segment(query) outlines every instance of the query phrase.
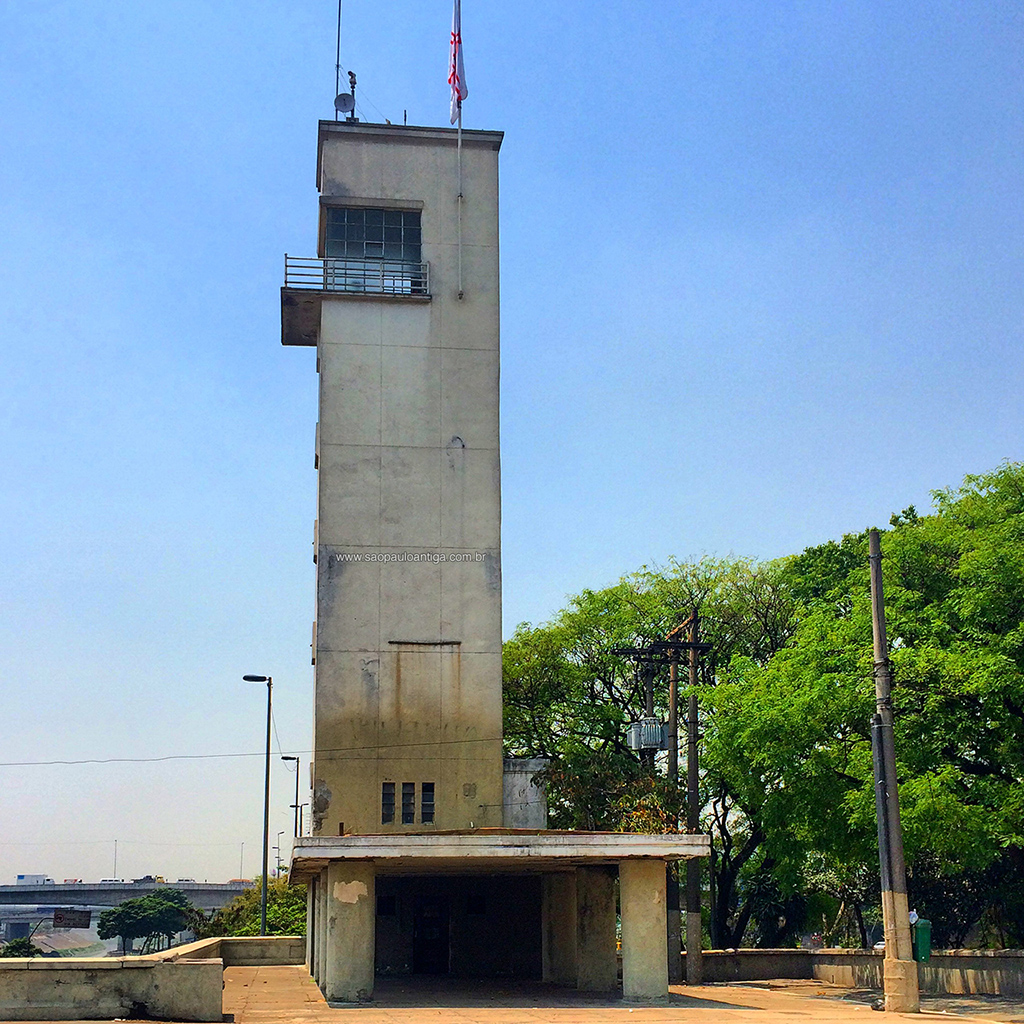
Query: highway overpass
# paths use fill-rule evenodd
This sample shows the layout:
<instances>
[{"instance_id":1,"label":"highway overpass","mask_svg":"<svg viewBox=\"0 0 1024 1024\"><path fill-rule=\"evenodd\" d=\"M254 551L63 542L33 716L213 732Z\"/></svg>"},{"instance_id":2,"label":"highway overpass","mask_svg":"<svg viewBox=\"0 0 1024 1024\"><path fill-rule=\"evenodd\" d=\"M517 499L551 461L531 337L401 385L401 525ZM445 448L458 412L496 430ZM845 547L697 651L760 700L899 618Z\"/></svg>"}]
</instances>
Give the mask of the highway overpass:
<instances>
[{"instance_id":1,"label":"highway overpass","mask_svg":"<svg viewBox=\"0 0 1024 1024\"><path fill-rule=\"evenodd\" d=\"M0 906L63 907L114 907L125 900L169 889L177 889L187 895L194 905L208 911L218 910L254 883L235 881L224 883L192 882L125 882L87 882L35 885L0 885Z\"/></svg>"}]
</instances>

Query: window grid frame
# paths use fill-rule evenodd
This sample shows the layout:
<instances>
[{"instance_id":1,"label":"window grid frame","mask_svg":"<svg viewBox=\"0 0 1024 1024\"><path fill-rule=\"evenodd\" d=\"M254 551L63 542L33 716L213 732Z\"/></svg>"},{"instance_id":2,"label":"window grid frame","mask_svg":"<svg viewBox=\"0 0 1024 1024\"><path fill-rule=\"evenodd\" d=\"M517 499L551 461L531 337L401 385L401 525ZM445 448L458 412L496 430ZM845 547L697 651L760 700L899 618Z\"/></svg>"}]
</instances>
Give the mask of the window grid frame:
<instances>
[{"instance_id":1,"label":"window grid frame","mask_svg":"<svg viewBox=\"0 0 1024 1024\"><path fill-rule=\"evenodd\" d=\"M381 792L381 820L382 824L393 824L395 821L396 802L395 782L383 782Z\"/></svg>"},{"instance_id":2,"label":"window grid frame","mask_svg":"<svg viewBox=\"0 0 1024 1024\"><path fill-rule=\"evenodd\" d=\"M330 259L351 259L411 263L422 263L422 228L421 211L415 210L333 206L326 207L324 233L324 257Z\"/></svg>"},{"instance_id":3,"label":"window grid frame","mask_svg":"<svg viewBox=\"0 0 1024 1024\"><path fill-rule=\"evenodd\" d=\"M403 782L401 794L402 799L401 808L401 825L415 824L416 796L416 786L415 782Z\"/></svg>"}]
</instances>

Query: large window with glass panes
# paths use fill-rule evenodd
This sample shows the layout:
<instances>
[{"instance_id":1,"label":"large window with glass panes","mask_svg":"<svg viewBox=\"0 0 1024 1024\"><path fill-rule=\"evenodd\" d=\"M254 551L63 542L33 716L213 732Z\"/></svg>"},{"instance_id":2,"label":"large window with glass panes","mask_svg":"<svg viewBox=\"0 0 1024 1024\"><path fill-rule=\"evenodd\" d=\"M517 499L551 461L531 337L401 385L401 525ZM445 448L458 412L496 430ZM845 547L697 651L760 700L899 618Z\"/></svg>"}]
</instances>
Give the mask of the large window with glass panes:
<instances>
[{"instance_id":1,"label":"large window with glass panes","mask_svg":"<svg viewBox=\"0 0 1024 1024\"><path fill-rule=\"evenodd\" d=\"M421 262L421 211L375 209L348 207L328 207L326 213L324 256L336 258L385 260L417 263Z\"/></svg>"}]
</instances>

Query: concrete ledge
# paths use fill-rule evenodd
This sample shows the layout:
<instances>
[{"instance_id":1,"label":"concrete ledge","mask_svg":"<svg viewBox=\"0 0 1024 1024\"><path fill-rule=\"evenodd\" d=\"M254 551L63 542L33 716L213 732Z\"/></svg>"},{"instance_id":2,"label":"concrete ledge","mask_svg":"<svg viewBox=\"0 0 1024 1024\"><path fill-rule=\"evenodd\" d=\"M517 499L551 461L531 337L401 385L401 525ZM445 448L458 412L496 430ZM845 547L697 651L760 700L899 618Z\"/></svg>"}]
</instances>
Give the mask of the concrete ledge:
<instances>
[{"instance_id":1,"label":"concrete ledge","mask_svg":"<svg viewBox=\"0 0 1024 1024\"><path fill-rule=\"evenodd\" d=\"M923 992L953 994L987 994L1009 996L1024 996L1024 950L964 950L935 951L928 962L918 964L919 989ZM865 950L822 950L813 952L813 975L815 979L851 987L882 988L883 951Z\"/></svg>"},{"instance_id":2,"label":"concrete ledge","mask_svg":"<svg viewBox=\"0 0 1024 1024\"><path fill-rule=\"evenodd\" d=\"M157 959L171 959L175 960L214 957L221 959L225 967L276 965L299 965L305 962L305 936L246 936L242 937L216 937L173 948L153 956Z\"/></svg>"},{"instance_id":3,"label":"concrete ledge","mask_svg":"<svg viewBox=\"0 0 1024 1024\"><path fill-rule=\"evenodd\" d=\"M317 874L332 860L372 860L381 871L447 870L472 871L476 863L484 870L558 870L573 865L611 865L628 858L656 858L669 861L709 855L709 837L698 834L664 834L596 833L544 830L493 829L462 832L406 833L300 838L294 844L289 880L298 882Z\"/></svg>"},{"instance_id":4,"label":"concrete ledge","mask_svg":"<svg viewBox=\"0 0 1024 1024\"><path fill-rule=\"evenodd\" d=\"M706 950L703 954L704 981L723 983L780 979L814 979L844 987L882 989L884 952L880 950L846 949L739 949L735 950ZM935 951L928 962L918 964L919 989L923 992L951 994L987 994L1009 996L1024 996L1024 950L958 950Z\"/></svg>"},{"instance_id":5,"label":"concrete ledge","mask_svg":"<svg viewBox=\"0 0 1024 1024\"><path fill-rule=\"evenodd\" d=\"M198 941L150 955L134 957L78 958L24 958L0 960L0 1020L93 1020L136 1017L199 1022L222 1021L223 967L228 966L302 965L305 955L305 938L300 936L217 937Z\"/></svg>"},{"instance_id":6,"label":"concrete ledge","mask_svg":"<svg viewBox=\"0 0 1024 1024\"><path fill-rule=\"evenodd\" d=\"M731 949L727 950L705 950L702 955L703 981L709 983L725 983L782 979L812 979L812 951L805 949ZM686 952L683 956L685 977Z\"/></svg>"},{"instance_id":7,"label":"concrete ledge","mask_svg":"<svg viewBox=\"0 0 1024 1024\"><path fill-rule=\"evenodd\" d=\"M223 965L219 959L170 962L151 961L147 958L112 958L112 968L91 958L77 961L69 959L46 959L43 964L31 963L27 971L18 964L0 966L0 1020L72 1020L146 1017L167 1020L206 1022L222 1020Z\"/></svg>"}]
</instances>

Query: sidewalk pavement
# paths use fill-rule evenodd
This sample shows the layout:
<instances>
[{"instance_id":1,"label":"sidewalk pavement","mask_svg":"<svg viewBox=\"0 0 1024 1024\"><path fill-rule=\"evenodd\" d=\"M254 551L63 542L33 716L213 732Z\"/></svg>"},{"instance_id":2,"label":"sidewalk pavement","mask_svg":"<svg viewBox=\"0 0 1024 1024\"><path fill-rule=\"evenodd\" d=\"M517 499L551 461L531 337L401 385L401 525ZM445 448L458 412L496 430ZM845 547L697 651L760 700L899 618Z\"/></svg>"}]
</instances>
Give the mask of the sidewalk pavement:
<instances>
[{"instance_id":1,"label":"sidewalk pavement","mask_svg":"<svg viewBox=\"0 0 1024 1024\"><path fill-rule=\"evenodd\" d=\"M642 1006L547 985L420 978L377 978L374 1002L366 1006L329 1007L304 967L274 966L225 969L224 1013L237 1024L453 1024L692 1024L751 1022L758 1024L872 1024L886 1020L951 1020L959 1022L1024 1021L1024 1007L1007 1003L961 1000L963 1007L932 1009L927 999L921 1014L875 1014L865 996L819 982L787 982L673 988L669 1006Z\"/></svg>"}]
</instances>

